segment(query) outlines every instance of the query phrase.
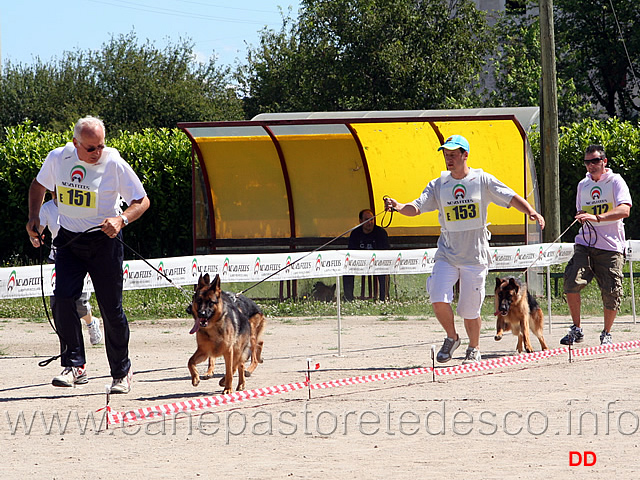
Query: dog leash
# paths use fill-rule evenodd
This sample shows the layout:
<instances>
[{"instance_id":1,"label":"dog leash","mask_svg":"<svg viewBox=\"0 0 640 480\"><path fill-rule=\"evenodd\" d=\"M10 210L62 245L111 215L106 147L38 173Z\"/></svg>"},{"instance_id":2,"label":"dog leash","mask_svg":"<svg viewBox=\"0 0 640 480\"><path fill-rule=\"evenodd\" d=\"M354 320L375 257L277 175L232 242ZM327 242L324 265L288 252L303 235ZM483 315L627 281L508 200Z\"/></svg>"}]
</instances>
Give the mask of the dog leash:
<instances>
[{"instance_id":1,"label":"dog leash","mask_svg":"<svg viewBox=\"0 0 640 480\"><path fill-rule=\"evenodd\" d=\"M310 255L324 248L340 238L382 214L386 213L386 210L383 211L364 221L347 230L346 231L330 240L321 246L309 252L303 256L279 269L265 278L257 282L245 289L235 294L236 295L241 295L252 289L276 275L286 269L289 268ZM391 218L387 226L387 227L391 224Z\"/></svg>"},{"instance_id":2,"label":"dog leash","mask_svg":"<svg viewBox=\"0 0 640 480\"><path fill-rule=\"evenodd\" d=\"M578 220L576 219L548 246L521 274L516 278L520 279L525 276L529 269L531 269L539 259L543 257L550 248L557 243L560 239Z\"/></svg>"}]
</instances>

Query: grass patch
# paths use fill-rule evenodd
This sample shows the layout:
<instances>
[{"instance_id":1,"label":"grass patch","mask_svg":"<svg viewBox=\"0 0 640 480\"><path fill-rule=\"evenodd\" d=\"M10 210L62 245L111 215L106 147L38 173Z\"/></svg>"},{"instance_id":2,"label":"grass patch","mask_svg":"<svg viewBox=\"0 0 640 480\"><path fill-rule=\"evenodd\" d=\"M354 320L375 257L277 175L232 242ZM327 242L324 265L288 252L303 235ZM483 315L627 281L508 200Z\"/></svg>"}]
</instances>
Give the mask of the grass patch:
<instances>
[{"instance_id":1,"label":"grass patch","mask_svg":"<svg viewBox=\"0 0 640 480\"><path fill-rule=\"evenodd\" d=\"M378 321L387 322L404 322L409 320L406 316L393 316L392 318L390 317L382 317L377 319Z\"/></svg>"},{"instance_id":2,"label":"grass patch","mask_svg":"<svg viewBox=\"0 0 640 480\"><path fill-rule=\"evenodd\" d=\"M392 275L390 287L391 300L387 302L372 300L355 300L351 302L341 302L341 316L375 316L380 321L403 321L410 317L427 320L434 318L433 310L425 291L426 274L422 275ZM312 300L311 293L315 281L321 280L330 285L335 284L335 278L299 280L297 285L298 299L278 300L281 282L265 282L253 288L251 283L238 283L222 285L224 289L234 293L249 289L245 295L256 300L268 317L304 317L306 321L337 316L336 302L320 302ZM123 295L123 306L129 321L151 321L168 318L191 318L186 311L188 300L183 292L173 287L126 291ZM0 300L0 319L21 318L34 323L46 322L41 297ZM582 315L602 315L602 303L599 290L594 280L582 292ZM480 314L486 321L494 319L493 287L497 273L490 272L487 282L487 295ZM632 315L631 291L629 279L624 279L624 298L621 305L620 315ZM561 293L558 297L552 297L552 311L554 315L569 315L569 310ZM546 297L538 297L538 301L545 314L548 310ZM93 294L90 301L95 313L100 312ZM360 277L356 277L355 293L360 293ZM634 279L635 289L640 293L640 279ZM559 279L558 291L562 292L562 279ZM554 266L555 270L562 271L564 266ZM500 272L500 276L507 276L509 272ZM183 291L190 292L191 288L187 286ZM285 281L283 291L287 293Z\"/></svg>"}]
</instances>

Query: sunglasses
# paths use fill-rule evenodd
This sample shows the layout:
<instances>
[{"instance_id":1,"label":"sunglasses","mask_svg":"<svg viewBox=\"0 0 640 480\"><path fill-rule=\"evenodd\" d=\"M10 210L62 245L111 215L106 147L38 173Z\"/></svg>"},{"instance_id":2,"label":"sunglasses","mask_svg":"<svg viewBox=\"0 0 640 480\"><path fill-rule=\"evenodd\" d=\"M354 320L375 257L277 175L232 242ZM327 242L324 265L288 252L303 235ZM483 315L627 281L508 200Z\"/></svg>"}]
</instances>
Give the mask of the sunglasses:
<instances>
[{"instance_id":1,"label":"sunglasses","mask_svg":"<svg viewBox=\"0 0 640 480\"><path fill-rule=\"evenodd\" d=\"M102 150L106 147L105 146L104 144L96 146L88 147L88 148L83 145L82 144L82 143L78 141L79 144L89 153L91 153L97 150Z\"/></svg>"},{"instance_id":2,"label":"sunglasses","mask_svg":"<svg viewBox=\"0 0 640 480\"><path fill-rule=\"evenodd\" d=\"M593 159L585 159L584 162L585 165L594 164L594 165L597 164L603 160L602 158L595 158Z\"/></svg>"}]
</instances>

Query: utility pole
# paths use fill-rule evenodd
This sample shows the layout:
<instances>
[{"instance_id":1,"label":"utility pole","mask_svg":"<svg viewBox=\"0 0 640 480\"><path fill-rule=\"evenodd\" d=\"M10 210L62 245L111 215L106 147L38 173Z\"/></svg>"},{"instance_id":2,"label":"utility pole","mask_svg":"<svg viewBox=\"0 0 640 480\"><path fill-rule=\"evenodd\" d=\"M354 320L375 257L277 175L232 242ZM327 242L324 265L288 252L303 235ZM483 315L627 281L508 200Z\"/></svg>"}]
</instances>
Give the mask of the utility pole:
<instances>
[{"instance_id":1,"label":"utility pole","mask_svg":"<svg viewBox=\"0 0 640 480\"><path fill-rule=\"evenodd\" d=\"M543 232L545 242L552 242L561 234L559 209L560 205L559 184L559 155L556 69L554 32L553 9L553 0L539 0L542 80L542 96L541 103L542 107L541 150L541 166L543 185L543 214L545 218L546 226Z\"/></svg>"}]
</instances>

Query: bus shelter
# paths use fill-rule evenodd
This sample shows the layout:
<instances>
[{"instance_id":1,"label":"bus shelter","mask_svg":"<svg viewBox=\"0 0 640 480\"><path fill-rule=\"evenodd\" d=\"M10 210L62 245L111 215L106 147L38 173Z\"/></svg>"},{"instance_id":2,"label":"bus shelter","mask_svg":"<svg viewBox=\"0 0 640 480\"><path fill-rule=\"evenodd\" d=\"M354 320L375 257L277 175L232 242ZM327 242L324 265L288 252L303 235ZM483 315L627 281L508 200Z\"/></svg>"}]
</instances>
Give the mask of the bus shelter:
<instances>
[{"instance_id":1,"label":"bus shelter","mask_svg":"<svg viewBox=\"0 0 640 480\"><path fill-rule=\"evenodd\" d=\"M376 214L383 212L385 194L405 203L417 198L430 180L440 175L445 168L443 156L437 149L449 135L461 134L470 141L469 165L494 174L540 210L540 202L533 158L527 135L540 116L538 107L464 110L333 112L261 114L248 121L179 123L191 140L193 148L193 237L195 254L235 252L278 252L294 250L312 250L341 235L358 223L358 211L368 207ZM515 209L504 209L491 204L487 214L494 245L537 243L541 241L540 227ZM434 246L440 231L436 211L415 217L395 215L387 230L392 246L398 248L418 248ZM332 242L332 249L346 246L347 234Z\"/></svg>"}]
</instances>

